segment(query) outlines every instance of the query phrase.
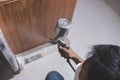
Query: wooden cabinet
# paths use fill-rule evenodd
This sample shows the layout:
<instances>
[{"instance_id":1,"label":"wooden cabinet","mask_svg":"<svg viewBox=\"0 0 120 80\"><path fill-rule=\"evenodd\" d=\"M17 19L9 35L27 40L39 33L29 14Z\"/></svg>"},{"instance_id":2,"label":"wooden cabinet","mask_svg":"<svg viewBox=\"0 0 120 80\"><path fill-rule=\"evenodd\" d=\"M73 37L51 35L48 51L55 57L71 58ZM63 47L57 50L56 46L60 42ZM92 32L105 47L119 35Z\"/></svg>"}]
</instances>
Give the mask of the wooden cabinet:
<instances>
[{"instance_id":1,"label":"wooden cabinet","mask_svg":"<svg viewBox=\"0 0 120 80\"><path fill-rule=\"evenodd\" d=\"M0 27L1 27L6 38L8 43L12 49L15 54L22 52L35 47L39 45L41 45L45 43L50 39L54 38L55 37L55 33L54 32L57 22L59 18L65 18L71 21L73 14L75 8L76 0L18 0L17 2L5 5L0 6Z\"/></svg>"}]
</instances>

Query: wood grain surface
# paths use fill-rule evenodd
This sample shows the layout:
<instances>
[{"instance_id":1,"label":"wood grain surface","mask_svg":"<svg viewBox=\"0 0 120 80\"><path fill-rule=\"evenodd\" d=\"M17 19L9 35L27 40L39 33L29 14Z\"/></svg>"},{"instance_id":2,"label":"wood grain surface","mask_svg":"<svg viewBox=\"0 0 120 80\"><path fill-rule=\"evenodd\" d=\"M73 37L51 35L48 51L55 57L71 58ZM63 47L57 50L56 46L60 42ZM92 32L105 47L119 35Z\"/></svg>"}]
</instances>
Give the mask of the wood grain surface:
<instances>
[{"instance_id":1,"label":"wood grain surface","mask_svg":"<svg viewBox=\"0 0 120 80\"><path fill-rule=\"evenodd\" d=\"M18 0L18 1L13 3L7 4L0 6L0 26L2 29L9 45L12 49L12 51L16 54L27 50L35 47L39 45L41 45L45 43L50 39L55 37L55 29L57 22L59 18L65 18L71 21L73 14L75 8L76 0Z\"/></svg>"}]
</instances>

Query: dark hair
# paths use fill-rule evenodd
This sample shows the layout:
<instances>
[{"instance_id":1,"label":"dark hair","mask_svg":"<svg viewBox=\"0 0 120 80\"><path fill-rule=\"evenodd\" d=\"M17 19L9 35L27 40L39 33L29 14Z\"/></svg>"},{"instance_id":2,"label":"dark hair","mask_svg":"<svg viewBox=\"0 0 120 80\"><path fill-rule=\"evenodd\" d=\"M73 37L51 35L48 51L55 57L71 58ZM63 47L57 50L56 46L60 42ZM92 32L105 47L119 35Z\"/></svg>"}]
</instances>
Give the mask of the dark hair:
<instances>
[{"instance_id":1,"label":"dark hair","mask_svg":"<svg viewBox=\"0 0 120 80\"><path fill-rule=\"evenodd\" d=\"M90 53L93 53L92 59L90 63L90 68L89 66L87 77L88 75L88 80L120 80L120 47L115 45L96 45L95 47L94 45L92 52Z\"/></svg>"}]
</instances>

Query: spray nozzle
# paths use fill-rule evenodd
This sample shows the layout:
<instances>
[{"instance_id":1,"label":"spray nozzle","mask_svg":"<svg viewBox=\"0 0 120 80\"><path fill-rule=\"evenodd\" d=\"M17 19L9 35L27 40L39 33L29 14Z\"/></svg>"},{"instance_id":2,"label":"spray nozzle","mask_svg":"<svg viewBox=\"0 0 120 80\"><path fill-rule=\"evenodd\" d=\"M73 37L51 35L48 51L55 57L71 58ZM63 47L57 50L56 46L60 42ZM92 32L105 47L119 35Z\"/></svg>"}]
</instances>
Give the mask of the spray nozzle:
<instances>
[{"instance_id":1,"label":"spray nozzle","mask_svg":"<svg viewBox=\"0 0 120 80\"><path fill-rule=\"evenodd\" d=\"M65 43L62 39L59 39L55 40L50 40L49 42L53 44L57 44L62 47L69 49L69 45Z\"/></svg>"},{"instance_id":2,"label":"spray nozzle","mask_svg":"<svg viewBox=\"0 0 120 80\"><path fill-rule=\"evenodd\" d=\"M63 40L59 39L58 40L57 44L68 49L69 49L69 47Z\"/></svg>"}]
</instances>

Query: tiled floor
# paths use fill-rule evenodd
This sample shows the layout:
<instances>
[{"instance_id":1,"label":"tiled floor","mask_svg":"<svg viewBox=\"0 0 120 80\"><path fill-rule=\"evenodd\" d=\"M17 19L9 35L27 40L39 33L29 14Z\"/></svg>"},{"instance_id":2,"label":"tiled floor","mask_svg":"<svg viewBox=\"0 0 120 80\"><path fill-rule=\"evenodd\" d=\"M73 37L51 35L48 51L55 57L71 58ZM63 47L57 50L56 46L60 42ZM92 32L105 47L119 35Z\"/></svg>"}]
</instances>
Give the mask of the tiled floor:
<instances>
[{"instance_id":1,"label":"tiled floor","mask_svg":"<svg viewBox=\"0 0 120 80\"><path fill-rule=\"evenodd\" d=\"M84 58L85 58L86 53L89 51L92 45L101 44L113 44L120 45L120 36L119 38L120 32L120 16L118 16L116 12L105 3L104 0L78 0L77 4L73 18L72 23L72 27L68 36L69 40L71 41L71 45L70 45L78 54ZM58 48L54 46L55 49L53 49L53 53L40 59L30 63L24 66L24 70L22 70L20 74L16 76L12 79L10 80L44 80L44 79L48 72L52 70L56 70L60 72L65 78L65 80L73 80L74 73L65 61L64 58L61 58L57 51L57 49ZM47 52L49 52L48 50Z\"/></svg>"}]
</instances>

